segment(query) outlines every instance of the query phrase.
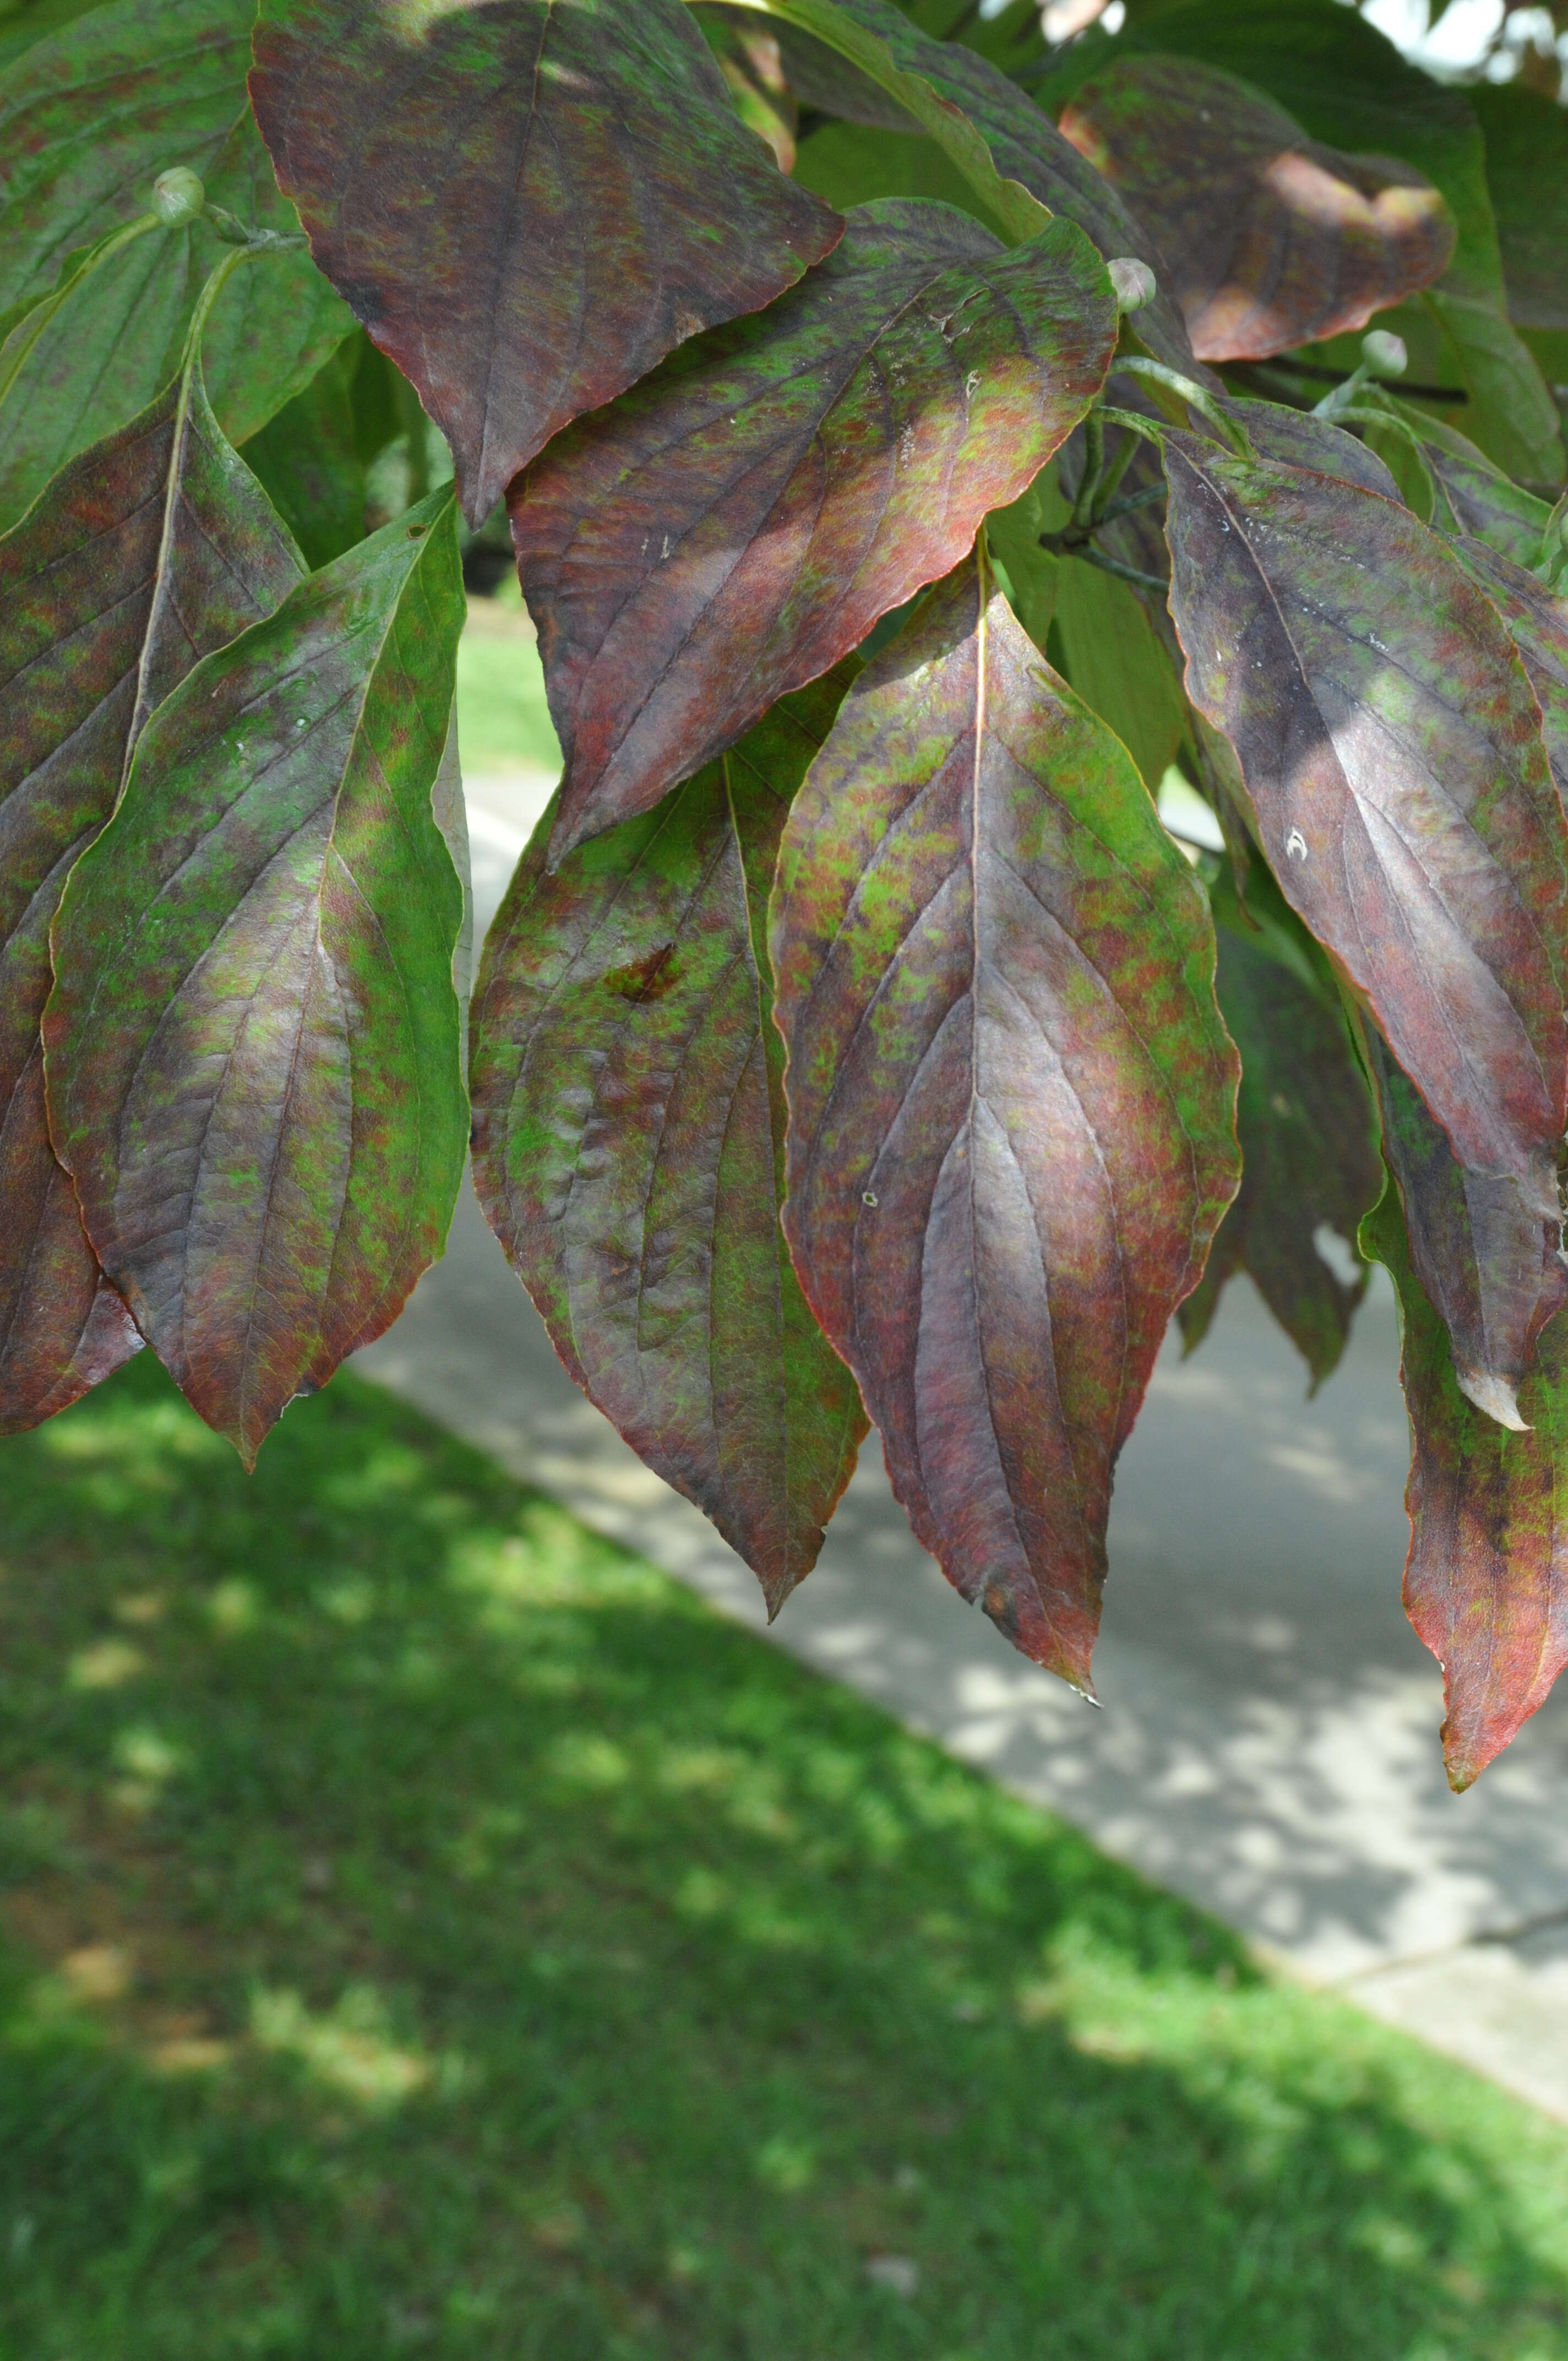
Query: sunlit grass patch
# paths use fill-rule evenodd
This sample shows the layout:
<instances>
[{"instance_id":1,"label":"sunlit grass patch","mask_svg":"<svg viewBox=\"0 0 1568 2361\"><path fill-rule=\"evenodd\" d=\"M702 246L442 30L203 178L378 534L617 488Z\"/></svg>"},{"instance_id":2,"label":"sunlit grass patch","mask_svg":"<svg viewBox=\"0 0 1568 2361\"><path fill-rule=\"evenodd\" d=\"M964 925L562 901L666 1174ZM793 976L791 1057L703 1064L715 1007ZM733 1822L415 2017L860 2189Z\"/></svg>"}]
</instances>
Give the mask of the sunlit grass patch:
<instances>
[{"instance_id":1,"label":"sunlit grass patch","mask_svg":"<svg viewBox=\"0 0 1568 2361\"><path fill-rule=\"evenodd\" d=\"M291 1411L248 1481L145 1359L50 1428L0 1448L0 2361L381 2361L407 2351L467 2361L1558 2361L1568 2346L1568 2134L1395 2034L1260 1973L1229 1935L882 1717L717 1619L682 1589L352 1378Z\"/></svg>"}]
</instances>

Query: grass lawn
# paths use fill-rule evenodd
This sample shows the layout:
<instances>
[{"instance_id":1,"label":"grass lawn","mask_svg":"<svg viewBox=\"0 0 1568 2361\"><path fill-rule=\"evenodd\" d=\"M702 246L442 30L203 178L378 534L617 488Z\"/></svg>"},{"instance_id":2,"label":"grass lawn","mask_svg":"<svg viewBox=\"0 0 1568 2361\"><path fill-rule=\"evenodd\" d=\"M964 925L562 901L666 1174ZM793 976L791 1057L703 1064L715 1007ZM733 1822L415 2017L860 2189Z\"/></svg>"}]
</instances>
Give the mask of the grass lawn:
<instances>
[{"instance_id":1,"label":"grass lawn","mask_svg":"<svg viewBox=\"0 0 1568 2361\"><path fill-rule=\"evenodd\" d=\"M536 641L514 573L507 577L495 596L469 598L468 623L458 646L456 687L461 757L466 772L559 771L560 747L550 719Z\"/></svg>"},{"instance_id":2,"label":"grass lawn","mask_svg":"<svg viewBox=\"0 0 1568 2361\"><path fill-rule=\"evenodd\" d=\"M381 2361L403 2354L493 2361L1552 2361L1568 2353L1568 2132L1354 2012L1259 1976L1225 1933L752 1638L369 1388L349 1379L292 1410L249 1481L146 1357L60 1421L0 1447L0 2346L5 2361Z\"/></svg>"}]
</instances>

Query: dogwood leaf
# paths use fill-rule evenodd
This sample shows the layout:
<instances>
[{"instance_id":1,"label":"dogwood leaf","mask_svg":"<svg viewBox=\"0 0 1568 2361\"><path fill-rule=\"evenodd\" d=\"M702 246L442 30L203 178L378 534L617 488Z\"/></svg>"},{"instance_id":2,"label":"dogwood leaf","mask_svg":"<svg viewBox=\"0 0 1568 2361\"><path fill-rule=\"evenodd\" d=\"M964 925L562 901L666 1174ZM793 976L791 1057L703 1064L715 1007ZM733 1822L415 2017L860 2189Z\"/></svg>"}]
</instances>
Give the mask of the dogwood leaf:
<instances>
[{"instance_id":1,"label":"dogwood leaf","mask_svg":"<svg viewBox=\"0 0 1568 2361\"><path fill-rule=\"evenodd\" d=\"M1351 157L1310 137L1283 108L1233 75L1190 59L1133 55L1080 85L1059 119L1063 134L1125 197L1156 240L1197 357L1211 361L1254 359L1363 325L1376 313L1439 278L1453 250L1454 226L1442 196L1420 174L1390 159Z\"/></svg>"},{"instance_id":2,"label":"dogwood leaf","mask_svg":"<svg viewBox=\"0 0 1568 2361\"><path fill-rule=\"evenodd\" d=\"M38 1027L51 982L48 931L71 866L109 817L148 715L200 658L271 611L302 575L301 558L253 478L220 434L194 362L138 420L75 460L0 546L0 1427L10 1430L52 1414L139 1344L119 1295L105 1284L82 1227L75 1195L49 1143Z\"/></svg>"},{"instance_id":3,"label":"dogwood leaf","mask_svg":"<svg viewBox=\"0 0 1568 2361\"><path fill-rule=\"evenodd\" d=\"M812 1565L866 1426L852 1378L821 1335L799 1290L779 1226L784 1126L781 1042L772 1021L764 921L777 842L793 794L832 721L847 677L841 671L784 699L731 752L642 815L582 846L549 873L547 818L520 867L488 943L474 1016L475 1179L482 1203L572 1375L650 1466L700 1506L756 1571L773 1611Z\"/></svg>"},{"instance_id":4,"label":"dogwood leaf","mask_svg":"<svg viewBox=\"0 0 1568 2361\"><path fill-rule=\"evenodd\" d=\"M771 926L789 1108L785 1228L807 1298L881 1426L892 1481L920 1540L1024 1653L1086 1688L1101 1592L1112 1469L1138 1409L1170 1311L1193 1284L1237 1177L1234 1126L1236 1062L1212 1003L1213 937L1201 892L1121 746L1043 661L977 563L965 561L852 688L785 826Z\"/></svg>"},{"instance_id":5,"label":"dogwood leaf","mask_svg":"<svg viewBox=\"0 0 1568 2361\"><path fill-rule=\"evenodd\" d=\"M782 695L822 674L857 645L879 618L948 569L971 544L983 514L1019 494L1087 407L1102 380L1116 335L1116 308L1100 258L1072 224L1056 221L1032 244L1005 250L976 222L946 207L894 200L856 209L839 251L770 310L691 341L632 392L565 433L513 487L510 505L523 589L538 625L552 712L567 762L553 858L598 829L651 807L671 785L733 742Z\"/></svg>"},{"instance_id":6,"label":"dogwood leaf","mask_svg":"<svg viewBox=\"0 0 1568 2361\"><path fill-rule=\"evenodd\" d=\"M692 333L767 304L838 242L840 218L780 173L770 153L737 119L718 66L681 0L411 0L393 12L371 0L265 0L256 32L251 96L282 188L299 205L317 261L379 345L410 379L453 447L465 512L477 527L520 468L573 418L610 400Z\"/></svg>"},{"instance_id":7,"label":"dogwood leaf","mask_svg":"<svg viewBox=\"0 0 1568 2361\"><path fill-rule=\"evenodd\" d=\"M1563 1131L1568 1042L1563 1012L1568 832L1547 764L1536 698L1505 626L1442 541L1395 501L1309 470L1240 459L1189 434L1167 437L1172 614L1187 655L1189 696L1234 748L1266 854L1287 897L1362 999L1464 1164L1513 1176L1541 1220L1556 1209L1541 1174Z\"/></svg>"},{"instance_id":8,"label":"dogwood leaf","mask_svg":"<svg viewBox=\"0 0 1568 2361\"><path fill-rule=\"evenodd\" d=\"M56 982L44 1025L51 1128L101 1262L187 1398L249 1461L291 1396L320 1386L345 1355L386 1328L444 1240L467 1134L453 966L465 900L431 802L447 738L462 601L450 493L436 495L294 589L275 613L197 665L146 727L115 819L75 868L52 934Z\"/></svg>"}]
</instances>

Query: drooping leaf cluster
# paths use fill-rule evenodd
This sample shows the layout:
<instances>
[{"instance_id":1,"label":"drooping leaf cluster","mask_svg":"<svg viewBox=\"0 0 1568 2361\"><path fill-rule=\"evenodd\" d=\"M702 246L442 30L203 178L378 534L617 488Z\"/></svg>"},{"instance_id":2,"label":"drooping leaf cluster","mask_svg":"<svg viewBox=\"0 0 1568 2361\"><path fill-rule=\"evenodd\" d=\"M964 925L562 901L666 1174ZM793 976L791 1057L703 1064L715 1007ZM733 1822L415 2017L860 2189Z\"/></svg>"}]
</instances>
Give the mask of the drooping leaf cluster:
<instances>
[{"instance_id":1,"label":"drooping leaf cluster","mask_svg":"<svg viewBox=\"0 0 1568 2361\"><path fill-rule=\"evenodd\" d=\"M1438 86L1340 0L1149 0L1052 49L1034 0L986 16L955 0L16 0L0 18L0 1432L50 1417L146 1343L249 1463L287 1404L388 1326L443 1245L470 1137L479 1200L576 1381L755 1568L774 1612L811 1567L871 1421L918 1539L1024 1653L1089 1691L1113 1477L1173 1312L1195 1346L1232 1275L1249 1272L1319 1383L1339 1359L1375 1256L1399 1290L1414 1447L1408 1605L1447 1672L1450 1775L1468 1783L1541 1700L1568 1649L1568 1376L1558 1172L1568 1111L1568 554L1559 379L1568 376L1568 136L1539 88ZM466 839L453 698L465 545L507 522L566 768L469 978Z\"/></svg>"}]
</instances>

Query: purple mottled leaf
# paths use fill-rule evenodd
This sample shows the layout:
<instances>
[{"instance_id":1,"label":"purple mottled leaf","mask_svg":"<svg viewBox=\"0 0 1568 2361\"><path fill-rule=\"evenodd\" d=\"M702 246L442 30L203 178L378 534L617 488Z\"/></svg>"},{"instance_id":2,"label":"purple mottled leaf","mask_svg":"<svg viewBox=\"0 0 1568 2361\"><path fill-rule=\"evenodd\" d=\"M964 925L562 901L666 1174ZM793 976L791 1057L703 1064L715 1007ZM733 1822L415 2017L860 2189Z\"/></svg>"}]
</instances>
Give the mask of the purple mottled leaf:
<instances>
[{"instance_id":1,"label":"purple mottled leaf","mask_svg":"<svg viewBox=\"0 0 1568 2361\"><path fill-rule=\"evenodd\" d=\"M51 982L48 932L70 869L110 816L147 716L202 656L269 613L300 577L302 560L250 473L223 438L194 368L122 432L79 456L0 544L0 1426L14 1429L51 1414L140 1344L120 1297L101 1279L69 1179L56 1163L47 1128L38 1027Z\"/></svg>"},{"instance_id":2,"label":"purple mottled leaf","mask_svg":"<svg viewBox=\"0 0 1568 2361\"><path fill-rule=\"evenodd\" d=\"M1541 711L1507 628L1442 541L1400 506L1348 482L1275 463L1248 463L1184 433L1167 437L1173 617L1187 655L1189 696L1234 748L1265 851L1287 897L1367 1009L1464 1165L1513 1177L1538 1218L1552 1218L1557 1199L1542 1180L1563 1131L1568 1046L1563 1016L1568 833L1542 746Z\"/></svg>"},{"instance_id":3,"label":"purple mottled leaf","mask_svg":"<svg viewBox=\"0 0 1568 2361\"><path fill-rule=\"evenodd\" d=\"M781 851L771 931L789 1102L786 1231L807 1298L881 1426L893 1484L921 1541L1023 1652L1085 1688L1098 1617L1112 1472L1141 1400L1169 1313L1199 1278L1211 1236L1235 1186L1234 1057L1212 1002L1213 936L1201 894L1120 743L1045 664L977 563L965 561L859 679L791 812Z\"/></svg>"},{"instance_id":4,"label":"purple mottled leaf","mask_svg":"<svg viewBox=\"0 0 1568 2361\"><path fill-rule=\"evenodd\" d=\"M1076 422L1101 386L1116 335L1116 311L1103 268L1081 232L1060 221L1030 244L1006 251L977 222L944 206L894 200L856 209L839 251L770 310L692 341L629 395L565 433L513 487L510 503L522 585L538 626L552 711L567 762L552 857L657 801L668 787L733 742L781 696L819 675L858 645L880 617L953 566L988 511L1016 498Z\"/></svg>"},{"instance_id":5,"label":"purple mottled leaf","mask_svg":"<svg viewBox=\"0 0 1568 2361\"><path fill-rule=\"evenodd\" d=\"M465 512L477 525L518 471L572 418L613 398L691 334L768 303L838 243L840 217L782 175L764 146L738 121L718 68L681 0L416 0L392 10L374 0L266 0L257 29L250 94L283 190L299 206L318 264L405 375L453 446Z\"/></svg>"},{"instance_id":6,"label":"purple mottled leaf","mask_svg":"<svg viewBox=\"0 0 1568 2361\"><path fill-rule=\"evenodd\" d=\"M799 1290L778 1224L783 1171L782 1045L773 1023L763 925L776 849L791 798L830 725L847 680L838 673L784 700L732 751L645 813L581 847L549 873L547 817L520 867L488 942L473 1016L474 1178L487 1214L543 1315L567 1370L653 1469L700 1506L758 1575L773 1612L813 1565L866 1426L852 1378L821 1335Z\"/></svg>"},{"instance_id":7,"label":"purple mottled leaf","mask_svg":"<svg viewBox=\"0 0 1568 2361\"><path fill-rule=\"evenodd\" d=\"M1412 1528L1403 1595L1412 1626L1443 1668L1446 1709L1442 1736L1447 1775L1456 1791L1468 1787L1547 1697L1568 1655L1568 1319L1561 1313L1546 1324L1519 1402L1526 1432L1510 1432L1466 1399L1456 1377L1444 1328L1413 1268L1393 1182L1362 1228L1362 1246L1388 1267L1399 1297L1402 1331L1401 1376L1415 1443L1406 1500Z\"/></svg>"},{"instance_id":8,"label":"purple mottled leaf","mask_svg":"<svg viewBox=\"0 0 1568 2361\"><path fill-rule=\"evenodd\" d=\"M1250 928L1227 896L1231 922L1219 927L1218 998L1227 1028L1240 1051L1243 1071L1236 1119L1243 1159L1242 1185L1218 1232L1201 1284L1180 1307L1179 1321L1187 1349L1193 1350L1208 1329L1227 1283L1244 1270L1308 1365L1314 1390L1338 1364L1365 1285L1365 1274L1347 1284L1330 1265L1317 1241L1324 1227L1353 1246L1361 1219L1378 1197L1382 1178L1371 1104L1341 1016L1316 979L1277 952L1255 919Z\"/></svg>"},{"instance_id":9,"label":"purple mottled leaf","mask_svg":"<svg viewBox=\"0 0 1568 2361\"><path fill-rule=\"evenodd\" d=\"M1308 137L1292 117L1260 91L1215 67L1172 55L1123 56L1077 90L1059 120L1062 133L1125 198L1156 241L1197 357L1216 362L1259 358L1362 326L1376 312L1419 291L1441 276L1452 255L1455 230L1442 196L1419 172L1388 158L1352 157Z\"/></svg>"},{"instance_id":10,"label":"purple mottled leaf","mask_svg":"<svg viewBox=\"0 0 1568 2361\"><path fill-rule=\"evenodd\" d=\"M56 983L43 1020L49 1113L55 1148L74 1177L92 1244L148 1340L201 1413L249 1463L293 1394L323 1385L345 1356L386 1329L445 1238L468 1131L454 970L465 898L432 806L450 734L455 644L464 617L453 504L439 493L293 589L273 614L202 661L147 723L115 818L76 865L51 932Z\"/></svg>"},{"instance_id":11,"label":"purple mottled leaf","mask_svg":"<svg viewBox=\"0 0 1568 2361\"><path fill-rule=\"evenodd\" d=\"M1473 1405L1507 1428L1523 1429L1518 1394L1532 1362L1541 1331L1568 1297L1568 1274L1561 1252L1561 1222L1536 1210L1536 1201L1555 1191L1555 1161L1545 1156L1535 1190L1527 1194L1513 1175L1461 1165L1415 1089L1398 1069L1377 1036L1368 1027L1366 1041L1381 1113L1384 1155L1401 1197L1412 1268L1447 1330L1455 1382Z\"/></svg>"}]
</instances>

